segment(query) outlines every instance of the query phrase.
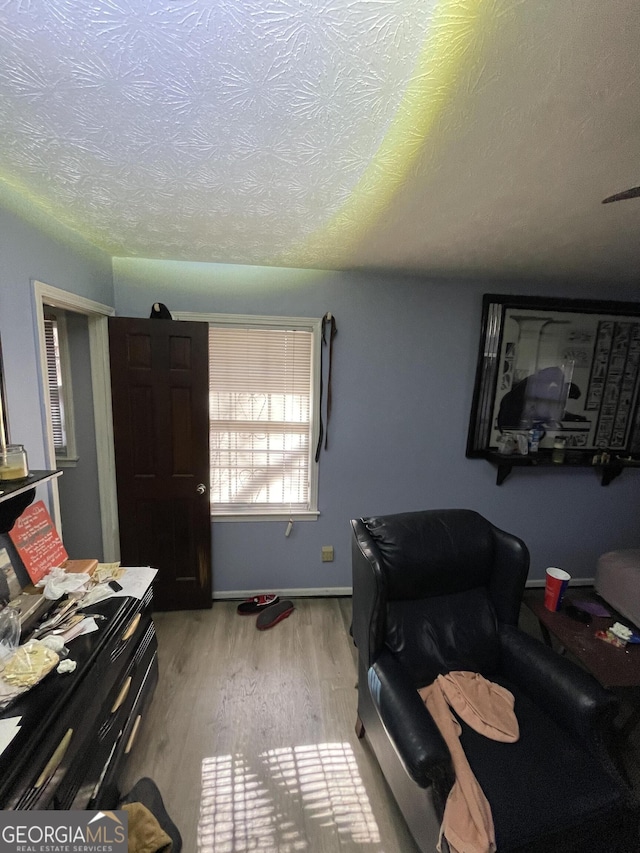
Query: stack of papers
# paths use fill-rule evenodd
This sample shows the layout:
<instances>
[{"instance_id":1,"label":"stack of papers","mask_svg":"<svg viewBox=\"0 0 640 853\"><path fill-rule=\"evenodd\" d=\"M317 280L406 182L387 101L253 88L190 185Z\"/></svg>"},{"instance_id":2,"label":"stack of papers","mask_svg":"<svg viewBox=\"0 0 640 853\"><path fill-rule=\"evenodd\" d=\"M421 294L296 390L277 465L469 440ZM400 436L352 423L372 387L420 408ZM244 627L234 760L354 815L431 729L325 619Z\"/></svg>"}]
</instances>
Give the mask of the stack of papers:
<instances>
[{"instance_id":1,"label":"stack of papers","mask_svg":"<svg viewBox=\"0 0 640 853\"><path fill-rule=\"evenodd\" d=\"M132 597L139 600L143 598L157 573L157 569L146 566L142 567L128 567L124 568L124 574L119 578L118 582L122 587L122 589L114 593L114 597Z\"/></svg>"}]
</instances>

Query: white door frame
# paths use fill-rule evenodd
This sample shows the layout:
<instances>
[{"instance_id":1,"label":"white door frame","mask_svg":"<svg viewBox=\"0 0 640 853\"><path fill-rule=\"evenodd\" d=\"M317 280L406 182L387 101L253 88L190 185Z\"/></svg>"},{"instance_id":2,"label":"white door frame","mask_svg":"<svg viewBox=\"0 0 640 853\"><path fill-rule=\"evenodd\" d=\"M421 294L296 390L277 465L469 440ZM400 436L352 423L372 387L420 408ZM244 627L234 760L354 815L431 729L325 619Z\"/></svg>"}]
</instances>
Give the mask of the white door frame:
<instances>
[{"instance_id":1,"label":"white door frame","mask_svg":"<svg viewBox=\"0 0 640 853\"><path fill-rule=\"evenodd\" d=\"M36 326L36 335L46 460L47 469L54 470L56 466L54 442L51 421L51 410L47 378L46 347L44 325L44 305L72 311L87 316L88 325L94 417L96 437L98 480L104 559L109 562L119 560L119 537L115 469L108 335L108 317L116 315L114 308L33 279L34 314ZM52 517L57 529L61 531L61 516L57 478L50 483Z\"/></svg>"}]
</instances>

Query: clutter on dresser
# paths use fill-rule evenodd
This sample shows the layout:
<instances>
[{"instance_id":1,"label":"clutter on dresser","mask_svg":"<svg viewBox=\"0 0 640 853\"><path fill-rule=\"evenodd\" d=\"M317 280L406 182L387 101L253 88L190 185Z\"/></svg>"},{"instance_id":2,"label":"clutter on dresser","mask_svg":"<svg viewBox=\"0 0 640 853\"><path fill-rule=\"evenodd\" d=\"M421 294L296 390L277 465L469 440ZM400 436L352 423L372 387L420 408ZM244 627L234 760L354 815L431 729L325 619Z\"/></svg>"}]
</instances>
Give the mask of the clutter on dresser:
<instances>
[{"instance_id":1,"label":"clutter on dresser","mask_svg":"<svg viewBox=\"0 0 640 853\"><path fill-rule=\"evenodd\" d=\"M16 649L14 653L0 664L0 709L3 709L15 699L40 682L59 662L59 655L38 640L31 640Z\"/></svg>"},{"instance_id":2,"label":"clutter on dresser","mask_svg":"<svg viewBox=\"0 0 640 853\"><path fill-rule=\"evenodd\" d=\"M61 475L63 471L31 471L22 479L0 481L0 613L11 607L11 622L19 624L19 643L2 662L3 674L0 707L0 810L116 808L121 795L120 779L140 731L158 679L157 644L151 613L155 570L146 567L128 569L112 563L99 564L96 559L70 560L45 509L37 508L30 521L34 540L13 530L36 497L36 487ZM83 583L54 600L43 595L51 568L60 576L84 575ZM9 532L13 531L28 560L33 559L31 576ZM117 578L120 590L108 586Z\"/></svg>"},{"instance_id":3,"label":"clutter on dresser","mask_svg":"<svg viewBox=\"0 0 640 853\"><path fill-rule=\"evenodd\" d=\"M106 618L103 614L89 612L94 605L112 597L130 597L142 600L157 571L149 567L121 567L119 563L100 564L97 560L78 560L68 574L64 566L54 566L42 575L36 586L42 594L30 596L48 607L39 611L38 624L34 626L32 618L28 632L21 623L20 610L11 601L0 613L0 711L5 709L11 702L36 685L55 668L59 675L75 671L75 662L68 644L76 638L99 630L101 624ZM91 573L72 571L80 566L91 568ZM113 588L114 578L118 578L117 589ZM24 643L19 644L21 634Z\"/></svg>"},{"instance_id":4,"label":"clutter on dresser","mask_svg":"<svg viewBox=\"0 0 640 853\"><path fill-rule=\"evenodd\" d=\"M121 793L120 779L145 717L158 678L157 645L151 613L152 589L149 579L155 572L143 566L140 571L117 568L122 574L122 597L108 587L108 597L88 607L87 596L100 585L91 578L84 596L75 592L51 603L49 613L42 615L29 636L23 637L22 647L40 643L48 660L56 656L60 660L32 686L14 685L23 692L0 709L0 809L116 809ZM129 589L141 597L127 594Z\"/></svg>"}]
</instances>

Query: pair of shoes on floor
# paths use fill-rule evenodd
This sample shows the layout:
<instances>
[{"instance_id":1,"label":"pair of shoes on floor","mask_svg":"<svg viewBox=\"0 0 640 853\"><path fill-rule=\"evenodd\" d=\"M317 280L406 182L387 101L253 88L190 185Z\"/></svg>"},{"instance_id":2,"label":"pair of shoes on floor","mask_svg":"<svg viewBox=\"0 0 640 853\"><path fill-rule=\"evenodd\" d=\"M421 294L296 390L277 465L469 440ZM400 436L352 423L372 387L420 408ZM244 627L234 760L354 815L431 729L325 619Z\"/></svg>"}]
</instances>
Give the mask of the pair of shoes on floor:
<instances>
[{"instance_id":1,"label":"pair of shoes on floor","mask_svg":"<svg viewBox=\"0 0 640 853\"><path fill-rule=\"evenodd\" d=\"M238 615L251 615L258 614L256 624L257 630L265 630L272 627L287 617L293 612L294 608L293 602L287 599L282 600L276 595L260 595L247 599L239 604L237 608Z\"/></svg>"}]
</instances>

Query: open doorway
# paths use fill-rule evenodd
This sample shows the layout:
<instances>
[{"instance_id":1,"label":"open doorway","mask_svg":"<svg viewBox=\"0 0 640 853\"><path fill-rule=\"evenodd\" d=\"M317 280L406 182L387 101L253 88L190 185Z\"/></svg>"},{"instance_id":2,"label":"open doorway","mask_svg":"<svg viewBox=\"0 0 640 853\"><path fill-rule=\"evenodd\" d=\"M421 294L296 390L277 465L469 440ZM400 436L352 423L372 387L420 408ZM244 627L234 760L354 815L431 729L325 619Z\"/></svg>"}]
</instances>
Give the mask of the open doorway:
<instances>
[{"instance_id":1,"label":"open doorway","mask_svg":"<svg viewBox=\"0 0 640 853\"><path fill-rule=\"evenodd\" d=\"M112 308L40 282L34 281L34 295L39 347L42 413L45 436L46 468L51 469L62 468L65 472L62 478L53 481L50 488L52 517L72 558L96 557L101 560L118 560L119 548L110 385L107 319L116 312ZM52 417L57 405L50 392L47 356L47 335L51 327L50 317L58 317L65 332L69 368L66 380L72 388L73 403L67 403L67 414L71 411L74 424L75 450L56 455L56 445L59 441Z\"/></svg>"}]
</instances>

